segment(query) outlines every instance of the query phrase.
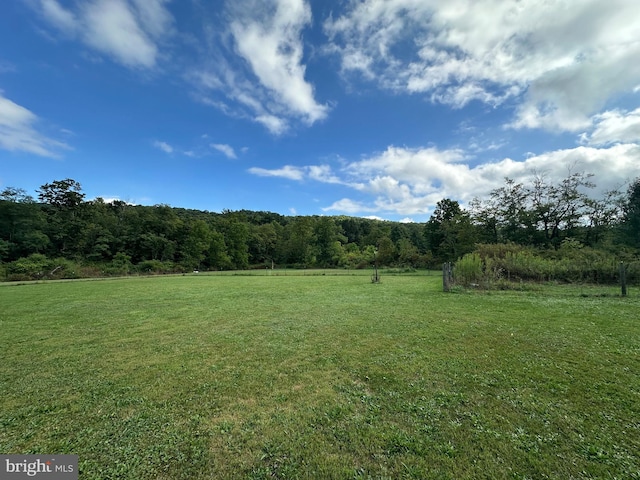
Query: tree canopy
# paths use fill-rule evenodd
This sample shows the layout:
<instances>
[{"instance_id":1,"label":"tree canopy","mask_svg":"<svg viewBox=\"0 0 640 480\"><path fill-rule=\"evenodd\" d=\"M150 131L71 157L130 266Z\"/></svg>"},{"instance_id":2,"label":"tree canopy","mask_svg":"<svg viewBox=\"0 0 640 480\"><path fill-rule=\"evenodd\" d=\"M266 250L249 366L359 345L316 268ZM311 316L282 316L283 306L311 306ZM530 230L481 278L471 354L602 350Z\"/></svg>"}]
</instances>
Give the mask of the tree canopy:
<instances>
[{"instance_id":1,"label":"tree canopy","mask_svg":"<svg viewBox=\"0 0 640 480\"><path fill-rule=\"evenodd\" d=\"M381 265L404 267L436 267L446 261L454 261L472 251L480 244L512 243L556 252L567 240L601 250L622 249L636 255L640 249L640 178L631 183L625 193L608 191L602 199L588 196L594 186L591 175L570 172L565 179L553 184L543 175L536 175L529 185L508 178L484 199L475 199L464 209L458 201L446 198L439 201L428 222L408 224L344 216L284 216L276 213L256 211L225 211L218 213L159 205L149 206L131 205L121 201L107 202L100 198L87 201L80 183L72 179L57 180L39 187L37 201L21 188L7 187L0 194L0 262L8 264L33 255L42 255L38 258L62 258L93 266L104 272L126 270L134 267L151 270L182 271L190 269L242 269L267 266L364 268L376 261Z\"/></svg>"}]
</instances>

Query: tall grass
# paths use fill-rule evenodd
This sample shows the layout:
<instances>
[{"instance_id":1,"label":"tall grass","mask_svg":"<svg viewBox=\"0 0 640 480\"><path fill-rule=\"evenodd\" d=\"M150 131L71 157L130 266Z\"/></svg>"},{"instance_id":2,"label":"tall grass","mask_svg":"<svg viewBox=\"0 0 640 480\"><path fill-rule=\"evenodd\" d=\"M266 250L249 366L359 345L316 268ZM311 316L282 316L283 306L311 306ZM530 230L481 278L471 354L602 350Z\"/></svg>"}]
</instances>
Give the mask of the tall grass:
<instances>
[{"instance_id":1,"label":"tall grass","mask_svg":"<svg viewBox=\"0 0 640 480\"><path fill-rule=\"evenodd\" d=\"M619 281L619 271L620 261L626 257L617 257L612 254L582 246L573 242L568 242L556 251L539 252L532 248L514 244L492 245L480 245L475 252L467 254L455 264L454 279L460 285L481 284L485 286L497 285L505 285L505 282L536 281L554 281L574 283L614 284ZM640 283L640 261L632 258L626 261L628 282L633 283Z\"/></svg>"},{"instance_id":2,"label":"tall grass","mask_svg":"<svg viewBox=\"0 0 640 480\"><path fill-rule=\"evenodd\" d=\"M455 281L463 285L478 284L481 282L486 280L486 276L484 272L484 267L482 259L477 253L470 253L472 254L467 254L463 257L455 264L454 275Z\"/></svg>"}]
</instances>

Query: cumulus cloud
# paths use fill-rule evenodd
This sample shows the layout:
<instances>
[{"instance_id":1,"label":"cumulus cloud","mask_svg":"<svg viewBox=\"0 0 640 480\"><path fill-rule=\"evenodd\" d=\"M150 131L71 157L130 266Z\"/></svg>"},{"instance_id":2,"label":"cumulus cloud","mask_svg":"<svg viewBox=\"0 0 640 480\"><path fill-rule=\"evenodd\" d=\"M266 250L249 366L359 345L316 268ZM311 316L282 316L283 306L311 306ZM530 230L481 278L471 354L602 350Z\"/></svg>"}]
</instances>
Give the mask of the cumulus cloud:
<instances>
[{"instance_id":1,"label":"cumulus cloud","mask_svg":"<svg viewBox=\"0 0 640 480\"><path fill-rule=\"evenodd\" d=\"M289 129L294 120L310 125L327 117L329 106L317 102L313 85L306 78L306 69L304 58L303 30L309 26L312 20L310 7L305 0L243 0L227 4L228 29L209 42L209 61L202 67L191 72L188 77L206 93L200 96L201 101L213 106L230 115L249 118L262 125L275 135L281 135ZM224 96L226 101L211 97L209 92Z\"/></svg>"},{"instance_id":2,"label":"cumulus cloud","mask_svg":"<svg viewBox=\"0 0 640 480\"><path fill-rule=\"evenodd\" d=\"M640 159L640 146L633 144L618 144L605 148L598 148L583 146L530 156L522 161L509 158L474 164L460 149L441 150L434 147L409 149L391 146L384 151L356 161L347 162L334 171L329 165L296 167L290 166L272 170L251 169L250 173L265 176L275 176L297 181L315 181L338 184L352 189L359 199L344 197L323 208L324 211L351 214L372 214L423 215L432 213L437 202L444 198L455 199L465 205L475 197L486 198L490 191L504 185L504 178L509 177L518 182L530 183L534 176L542 174L551 182L559 182L571 172L582 172L594 174L594 181L598 187L595 196L614 189L637 176Z\"/></svg>"},{"instance_id":3,"label":"cumulus cloud","mask_svg":"<svg viewBox=\"0 0 640 480\"><path fill-rule=\"evenodd\" d=\"M343 183L343 180L333 173L331 167L328 165L315 165L306 167L308 177L313 180L325 183L335 184L339 184Z\"/></svg>"},{"instance_id":4,"label":"cumulus cloud","mask_svg":"<svg viewBox=\"0 0 640 480\"><path fill-rule=\"evenodd\" d=\"M41 156L56 158L60 157L60 150L71 149L66 143L51 138L37 128L41 120L33 112L5 97L2 91L0 91L0 148L11 151L21 151Z\"/></svg>"},{"instance_id":5,"label":"cumulus cloud","mask_svg":"<svg viewBox=\"0 0 640 480\"><path fill-rule=\"evenodd\" d=\"M588 145L595 146L607 145L617 143L640 143L640 108L630 112L618 110L607 111L601 114L594 116L593 120L594 124L593 130L589 133L583 133L580 137L582 142Z\"/></svg>"},{"instance_id":6,"label":"cumulus cloud","mask_svg":"<svg viewBox=\"0 0 640 480\"><path fill-rule=\"evenodd\" d=\"M346 12L325 21L324 28L331 41L326 50L339 56L343 75L361 73L364 78L372 79L383 88L401 92L424 94L433 101L461 107L474 100L495 106L510 100L517 105L516 114L509 126L513 128L545 128L555 130L579 131L588 127L592 115L598 113L608 100L637 87L640 76L640 42L636 39L640 25L640 3L625 0L565 2L540 2L535 0L452 0L444 3L438 0L365 0L349 2Z\"/></svg>"},{"instance_id":7,"label":"cumulus cloud","mask_svg":"<svg viewBox=\"0 0 640 480\"><path fill-rule=\"evenodd\" d=\"M344 198L335 202L331 206L322 209L325 211L336 211L347 214L361 214L367 212L369 213L378 211L378 209L374 207L369 206L361 202L355 201L348 198ZM379 219L379 217L369 217L372 218Z\"/></svg>"},{"instance_id":8,"label":"cumulus cloud","mask_svg":"<svg viewBox=\"0 0 640 480\"><path fill-rule=\"evenodd\" d=\"M213 143L209 145L216 150L220 152L230 159L236 159L237 157L236 153L232 147L226 144L219 144Z\"/></svg>"},{"instance_id":9,"label":"cumulus cloud","mask_svg":"<svg viewBox=\"0 0 640 480\"><path fill-rule=\"evenodd\" d=\"M168 0L93 0L79 3L66 9L56 0L39 0L33 4L43 19L50 25L69 37L77 38L94 50L111 57L117 62L131 68L151 68L156 65L159 55L159 46L172 32L173 18L165 6Z\"/></svg>"}]
</instances>

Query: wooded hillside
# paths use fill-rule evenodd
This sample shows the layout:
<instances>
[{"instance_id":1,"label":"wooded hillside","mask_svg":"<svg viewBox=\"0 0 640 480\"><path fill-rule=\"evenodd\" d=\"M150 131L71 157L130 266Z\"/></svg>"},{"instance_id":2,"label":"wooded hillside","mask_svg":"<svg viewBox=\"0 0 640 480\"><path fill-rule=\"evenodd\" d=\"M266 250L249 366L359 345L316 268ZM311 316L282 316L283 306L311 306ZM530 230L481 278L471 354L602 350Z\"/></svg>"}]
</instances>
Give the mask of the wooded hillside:
<instances>
[{"instance_id":1,"label":"wooded hillside","mask_svg":"<svg viewBox=\"0 0 640 480\"><path fill-rule=\"evenodd\" d=\"M579 173L570 175L558 184L552 184L538 176L529 186L506 178L503 187L494 190L487 199L475 199L466 210L456 200L442 199L427 223L403 223L342 216L287 216L263 211L224 211L219 213L178 208L165 205L143 206L117 201L106 203L100 198L86 201L80 183L71 179L57 180L39 187L36 199L20 188L6 188L0 194L0 264L6 279L38 278L42 276L79 276L121 274L135 272L162 272L277 267L337 267L366 268L376 261L379 265L405 267L438 267L443 261L454 261L484 245L507 243L529 248L543 256L559 256L571 244L571 251L595 252L613 257L636 258L640 249L640 178L631 183L626 192L609 192L602 198L593 198L588 194L595 186L590 175Z\"/></svg>"}]
</instances>

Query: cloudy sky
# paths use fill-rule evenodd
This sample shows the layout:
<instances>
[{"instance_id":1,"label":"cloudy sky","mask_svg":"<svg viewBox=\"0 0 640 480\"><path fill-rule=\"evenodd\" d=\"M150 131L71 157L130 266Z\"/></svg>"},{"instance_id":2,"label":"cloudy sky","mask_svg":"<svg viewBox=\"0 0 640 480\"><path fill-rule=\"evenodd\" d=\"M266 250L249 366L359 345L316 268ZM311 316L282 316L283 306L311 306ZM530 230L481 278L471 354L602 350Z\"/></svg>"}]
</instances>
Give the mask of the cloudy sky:
<instances>
[{"instance_id":1,"label":"cloudy sky","mask_svg":"<svg viewBox=\"0 0 640 480\"><path fill-rule=\"evenodd\" d=\"M640 2L634 0L202 0L13 0L3 2L0 17L0 187L22 187L32 194L42 184L69 177L81 182L88 198L120 199L138 204L161 204L212 211L247 209L272 211L288 215L348 215L425 222L443 197L465 203L502 185L505 176L521 181L534 173L561 180L571 171L593 173L599 191L620 187L640 174Z\"/></svg>"}]
</instances>

